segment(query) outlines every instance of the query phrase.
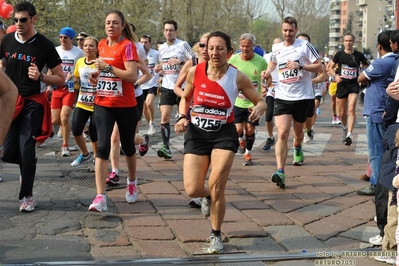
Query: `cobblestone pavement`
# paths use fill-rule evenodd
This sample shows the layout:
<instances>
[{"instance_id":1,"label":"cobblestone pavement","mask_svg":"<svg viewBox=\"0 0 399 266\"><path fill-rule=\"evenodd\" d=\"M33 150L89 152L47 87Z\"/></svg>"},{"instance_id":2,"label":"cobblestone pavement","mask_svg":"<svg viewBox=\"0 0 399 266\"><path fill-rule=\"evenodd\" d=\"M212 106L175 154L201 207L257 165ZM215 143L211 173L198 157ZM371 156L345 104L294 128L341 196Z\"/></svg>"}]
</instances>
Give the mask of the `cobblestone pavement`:
<instances>
[{"instance_id":1,"label":"cobblestone pavement","mask_svg":"<svg viewBox=\"0 0 399 266\"><path fill-rule=\"evenodd\" d=\"M226 254L220 255L204 255L205 240L210 234L210 220L203 217L199 209L190 207L182 183L183 147L182 137L172 133L171 139L173 158L167 161L156 157L156 150L162 142L160 132L150 138L150 150L147 155L138 159L139 198L135 204L126 204L124 186L112 188L107 192L108 211L103 213L91 213L86 210L95 196L94 173L85 168L73 169L69 165L77 157L78 151L72 151L72 157L60 157L61 139L55 137L36 150L39 157L34 195L39 204L33 213L20 213L18 207L19 171L16 165L3 164L1 189L0 226L0 261L3 265L20 263L31 264L38 262L76 262L98 264L102 261L112 264L126 260L126 265L137 264L165 264L171 262L182 263L191 258L191 263L241 265L317 265L314 255L336 255L338 251L360 250L365 252L340 258L350 265L384 265L369 257L371 251L379 249L367 244L368 238L378 233L373 217L375 213L372 197L356 195L356 190L366 187L369 183L358 180L358 176L365 173L367 162L365 124L361 114L362 106L357 107L358 119L354 135L354 142L349 148L341 142L341 127L331 124L329 102L322 104L322 112L316 124L314 141L304 145L305 164L299 167L291 165L292 151L288 156L286 170L287 178L285 190L281 190L271 182L270 177L275 170L274 146L271 151L261 151L266 139L264 123L258 127L257 140L252 154L255 166L243 166L242 155L237 154L226 189L227 211L222 229ZM127 174L126 162L121 158L121 175L123 183ZM140 126L140 132L146 132L147 125ZM293 255L292 260L286 260L289 255Z\"/></svg>"}]
</instances>

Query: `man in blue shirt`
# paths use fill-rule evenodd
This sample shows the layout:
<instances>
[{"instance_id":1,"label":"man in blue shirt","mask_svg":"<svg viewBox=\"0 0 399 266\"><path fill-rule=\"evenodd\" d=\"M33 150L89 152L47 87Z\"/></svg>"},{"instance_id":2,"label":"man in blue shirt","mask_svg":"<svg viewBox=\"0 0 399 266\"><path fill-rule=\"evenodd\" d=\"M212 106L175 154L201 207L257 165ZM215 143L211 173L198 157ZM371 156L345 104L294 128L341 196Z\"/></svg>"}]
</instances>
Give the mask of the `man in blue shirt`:
<instances>
[{"instance_id":1,"label":"man in blue shirt","mask_svg":"<svg viewBox=\"0 0 399 266\"><path fill-rule=\"evenodd\" d=\"M372 174L370 178L370 185L363 189L356 191L360 195L375 195L375 188L380 167L383 155L385 151L382 140L385 133L382 116L384 112L386 97L386 89L389 84L389 78L393 66L395 62L395 54L393 54L390 45L390 32L385 31L380 33L377 40L377 47L380 57L372 62L370 66L359 75L358 82L362 84L370 84L365 95L363 115L365 116L366 122L366 130L368 145L369 160L372 171Z\"/></svg>"}]
</instances>

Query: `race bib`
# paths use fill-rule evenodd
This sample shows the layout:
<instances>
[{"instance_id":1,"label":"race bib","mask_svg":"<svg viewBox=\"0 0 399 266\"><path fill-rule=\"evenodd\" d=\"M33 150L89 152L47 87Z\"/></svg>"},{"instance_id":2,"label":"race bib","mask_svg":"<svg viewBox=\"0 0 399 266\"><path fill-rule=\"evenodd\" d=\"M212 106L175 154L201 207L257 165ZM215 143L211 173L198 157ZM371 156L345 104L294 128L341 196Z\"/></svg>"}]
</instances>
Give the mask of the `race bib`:
<instances>
[{"instance_id":1,"label":"race bib","mask_svg":"<svg viewBox=\"0 0 399 266\"><path fill-rule=\"evenodd\" d=\"M273 96L271 97L275 98L275 90L276 84L277 83L273 82L272 83L268 89L267 96Z\"/></svg>"},{"instance_id":2,"label":"race bib","mask_svg":"<svg viewBox=\"0 0 399 266\"><path fill-rule=\"evenodd\" d=\"M81 87L80 92L78 99L78 102L86 105L91 106L94 104L95 94L95 89L91 88L89 88Z\"/></svg>"},{"instance_id":3,"label":"race bib","mask_svg":"<svg viewBox=\"0 0 399 266\"><path fill-rule=\"evenodd\" d=\"M228 114L227 110L223 109L211 108L197 105L192 108L191 113L191 123L196 126L196 127L208 132L215 132L219 130L223 124L226 124Z\"/></svg>"},{"instance_id":4,"label":"race bib","mask_svg":"<svg viewBox=\"0 0 399 266\"><path fill-rule=\"evenodd\" d=\"M252 81L253 88L258 92L258 82L256 81ZM239 93L237 97L238 97L244 100L247 100L247 98L243 95L241 91L239 91Z\"/></svg>"},{"instance_id":5,"label":"race bib","mask_svg":"<svg viewBox=\"0 0 399 266\"><path fill-rule=\"evenodd\" d=\"M286 67L286 63L279 65L279 72L278 70L279 76L279 81L283 83L293 83L301 79L303 75L303 74L302 70L296 69L289 69Z\"/></svg>"},{"instance_id":6,"label":"race bib","mask_svg":"<svg viewBox=\"0 0 399 266\"><path fill-rule=\"evenodd\" d=\"M355 79L357 78L357 74L358 70L356 67L350 67L347 65L343 64L341 67L341 77L345 79Z\"/></svg>"},{"instance_id":7,"label":"race bib","mask_svg":"<svg viewBox=\"0 0 399 266\"><path fill-rule=\"evenodd\" d=\"M109 97L119 97L123 96L122 83L122 79L116 77L113 73L109 72L100 72L98 80L97 89L97 94L98 96Z\"/></svg>"},{"instance_id":8,"label":"race bib","mask_svg":"<svg viewBox=\"0 0 399 266\"><path fill-rule=\"evenodd\" d=\"M178 74L178 70L177 65L170 65L169 66L168 61L170 58L163 58L162 61L162 67L164 74Z\"/></svg>"}]
</instances>

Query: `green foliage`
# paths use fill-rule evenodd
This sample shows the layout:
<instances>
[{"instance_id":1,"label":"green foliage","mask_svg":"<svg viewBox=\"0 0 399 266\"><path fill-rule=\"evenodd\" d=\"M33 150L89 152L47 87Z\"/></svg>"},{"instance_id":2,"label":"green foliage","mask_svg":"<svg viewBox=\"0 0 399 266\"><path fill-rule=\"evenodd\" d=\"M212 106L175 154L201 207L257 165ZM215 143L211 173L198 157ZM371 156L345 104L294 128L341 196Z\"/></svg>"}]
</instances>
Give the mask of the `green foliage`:
<instances>
[{"instance_id":1,"label":"green foliage","mask_svg":"<svg viewBox=\"0 0 399 266\"><path fill-rule=\"evenodd\" d=\"M60 0L56 1L40 0L27 0L35 5L38 13L38 21L35 27L40 32L44 34L56 44L58 44L58 32L62 27L70 26L77 32L84 31L100 39L105 37L104 22L107 12L117 9L123 12L127 21L133 23L137 28L136 34L139 38L142 34L151 34L153 45L158 41L164 41L163 32L163 22L173 18L178 24L178 38L185 40L193 45L203 33L218 30L226 31L231 37L233 43L237 49L239 36L243 33L252 32L256 37L258 42L265 50L270 50L273 39L281 35L281 22L275 10L271 10L272 6L269 0L168 0ZM296 14L300 15L299 28L306 31L312 36L312 43L322 48L328 40L328 20L328 16L315 16L313 12L309 12L309 6L303 5L305 10L295 9ZM22 0L8 0L7 2L14 5ZM12 25L12 19L8 19L5 24ZM306 2L315 0L300 0ZM290 11L285 8L284 13Z\"/></svg>"}]
</instances>

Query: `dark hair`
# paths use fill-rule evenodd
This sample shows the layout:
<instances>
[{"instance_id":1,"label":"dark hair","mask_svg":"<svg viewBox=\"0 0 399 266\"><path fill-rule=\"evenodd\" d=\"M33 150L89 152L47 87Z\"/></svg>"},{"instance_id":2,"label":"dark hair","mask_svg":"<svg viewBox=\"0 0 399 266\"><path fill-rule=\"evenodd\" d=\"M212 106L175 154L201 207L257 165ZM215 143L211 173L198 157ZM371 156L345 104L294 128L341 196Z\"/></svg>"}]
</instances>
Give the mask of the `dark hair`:
<instances>
[{"instance_id":1,"label":"dark hair","mask_svg":"<svg viewBox=\"0 0 399 266\"><path fill-rule=\"evenodd\" d=\"M294 24L296 29L298 26L297 26L298 24L296 19L292 17L289 16L284 18L282 23L286 23L291 25Z\"/></svg>"},{"instance_id":2,"label":"dark hair","mask_svg":"<svg viewBox=\"0 0 399 266\"><path fill-rule=\"evenodd\" d=\"M151 44L151 36L149 34L145 34L140 37L142 38L147 38Z\"/></svg>"},{"instance_id":3,"label":"dark hair","mask_svg":"<svg viewBox=\"0 0 399 266\"><path fill-rule=\"evenodd\" d=\"M163 23L163 26L164 28L165 24L172 24L174 26L174 30L177 30L178 29L177 22L173 20L168 20Z\"/></svg>"},{"instance_id":4,"label":"dark hair","mask_svg":"<svg viewBox=\"0 0 399 266\"><path fill-rule=\"evenodd\" d=\"M126 21L124 16L122 12L118 10L112 10L106 13L106 17L111 14L115 14L120 17L122 24L123 25L125 26L123 30L122 31L122 35L127 39L133 42L137 42L137 38L135 34L132 29L131 25Z\"/></svg>"},{"instance_id":5,"label":"dark hair","mask_svg":"<svg viewBox=\"0 0 399 266\"><path fill-rule=\"evenodd\" d=\"M344 34L342 39L344 39L345 36L351 36L353 40L354 41L355 41L355 37L352 33L348 32Z\"/></svg>"},{"instance_id":6,"label":"dark hair","mask_svg":"<svg viewBox=\"0 0 399 266\"><path fill-rule=\"evenodd\" d=\"M14 10L15 13L22 12L26 11L31 17L35 16L37 14L36 11L35 7L32 3L28 2L22 2L15 5Z\"/></svg>"},{"instance_id":7,"label":"dark hair","mask_svg":"<svg viewBox=\"0 0 399 266\"><path fill-rule=\"evenodd\" d=\"M231 37L227 34L223 32L219 31L215 31L215 32L210 33L208 37L208 42L213 37L219 37L223 39L225 41L226 45L228 51L232 51L234 50L231 43Z\"/></svg>"},{"instance_id":8,"label":"dark hair","mask_svg":"<svg viewBox=\"0 0 399 266\"><path fill-rule=\"evenodd\" d=\"M306 33L300 33L296 36L298 37L302 37L300 36L307 38L308 42L310 42L310 40L311 40L309 35Z\"/></svg>"},{"instance_id":9,"label":"dark hair","mask_svg":"<svg viewBox=\"0 0 399 266\"><path fill-rule=\"evenodd\" d=\"M134 24L132 23L130 23L131 29L132 27L133 32L136 32L136 28Z\"/></svg>"},{"instance_id":10,"label":"dark hair","mask_svg":"<svg viewBox=\"0 0 399 266\"><path fill-rule=\"evenodd\" d=\"M379 34L377 38L377 43L381 45L384 51L391 52L392 50L390 46L390 41L389 43L391 32L393 31L384 31L380 33Z\"/></svg>"},{"instance_id":11,"label":"dark hair","mask_svg":"<svg viewBox=\"0 0 399 266\"><path fill-rule=\"evenodd\" d=\"M390 36L390 39L391 43L395 43L395 41L398 45L399 43L399 31L398 29L393 31L392 32Z\"/></svg>"}]
</instances>

